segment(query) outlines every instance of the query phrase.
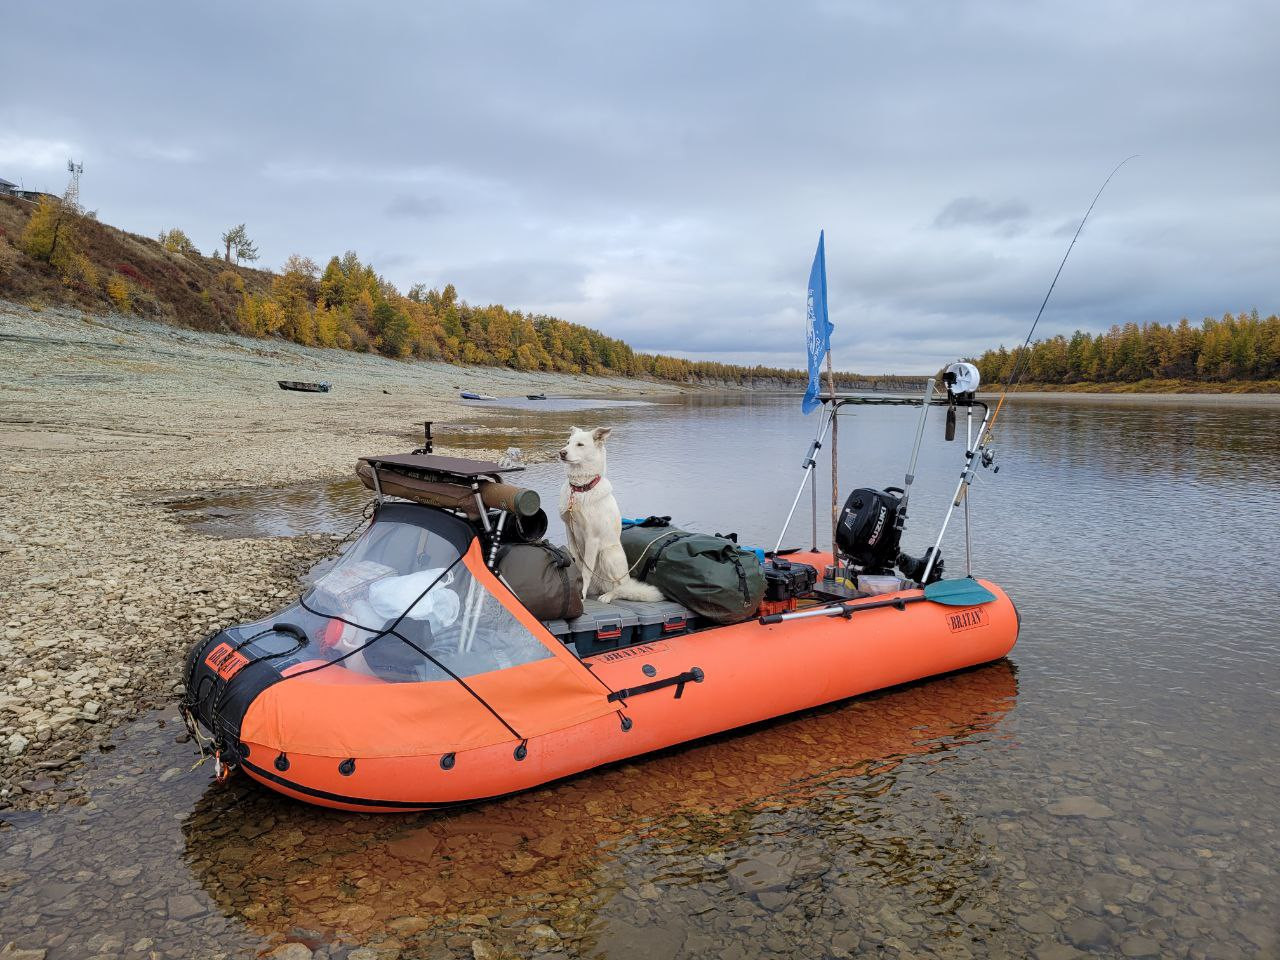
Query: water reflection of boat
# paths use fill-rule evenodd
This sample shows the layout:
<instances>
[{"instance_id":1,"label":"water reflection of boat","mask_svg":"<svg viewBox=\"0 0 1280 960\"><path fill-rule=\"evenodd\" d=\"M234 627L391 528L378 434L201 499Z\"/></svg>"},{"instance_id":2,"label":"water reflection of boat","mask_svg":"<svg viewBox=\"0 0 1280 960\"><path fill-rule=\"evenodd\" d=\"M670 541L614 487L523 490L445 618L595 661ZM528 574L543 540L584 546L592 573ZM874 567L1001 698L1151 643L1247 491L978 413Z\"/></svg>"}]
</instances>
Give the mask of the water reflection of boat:
<instances>
[{"instance_id":1,"label":"water reflection of boat","mask_svg":"<svg viewBox=\"0 0 1280 960\"><path fill-rule=\"evenodd\" d=\"M754 849L772 844L778 812L792 810L813 830L852 850L849 832L876 832L867 820L902 814L903 799L889 810L878 801L908 758L934 756L939 763L965 762L976 755L966 746L991 734L1016 703L1017 679L1009 661L1000 662L862 698L615 766L540 790L466 809L391 819L337 818L321 809L287 802L243 782L229 789L211 786L183 824L187 863L220 909L265 937L303 927L328 938L340 933L368 943L390 934L405 940L456 925L461 917L521 904L534 918L547 918L565 936L594 937L591 928L614 892L608 877L636 846L661 838L723 873ZM853 793L865 807L860 815L834 819L825 812ZM927 872L900 859L891 863L876 854L866 859L867 870ZM273 824L266 846L246 841L265 824ZM965 839L967 856L981 839ZM965 832L964 823L951 823L948 830Z\"/></svg>"}]
</instances>

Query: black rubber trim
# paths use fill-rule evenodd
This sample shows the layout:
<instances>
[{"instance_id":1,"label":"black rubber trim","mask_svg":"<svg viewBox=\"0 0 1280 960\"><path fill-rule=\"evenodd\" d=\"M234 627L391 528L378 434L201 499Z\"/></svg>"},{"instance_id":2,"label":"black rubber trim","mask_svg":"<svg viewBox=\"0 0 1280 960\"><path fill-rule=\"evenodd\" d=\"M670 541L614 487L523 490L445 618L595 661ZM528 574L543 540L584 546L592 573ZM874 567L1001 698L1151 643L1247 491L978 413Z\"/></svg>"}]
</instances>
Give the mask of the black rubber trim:
<instances>
[{"instance_id":1,"label":"black rubber trim","mask_svg":"<svg viewBox=\"0 0 1280 960\"><path fill-rule=\"evenodd\" d=\"M407 810L444 808L479 802L497 797L484 797L450 802L428 801L404 801L382 800L347 796L311 788L294 782L263 769L245 760L241 765L263 779L276 783L290 790L310 796L342 803L392 809L402 809Z\"/></svg>"}]
</instances>

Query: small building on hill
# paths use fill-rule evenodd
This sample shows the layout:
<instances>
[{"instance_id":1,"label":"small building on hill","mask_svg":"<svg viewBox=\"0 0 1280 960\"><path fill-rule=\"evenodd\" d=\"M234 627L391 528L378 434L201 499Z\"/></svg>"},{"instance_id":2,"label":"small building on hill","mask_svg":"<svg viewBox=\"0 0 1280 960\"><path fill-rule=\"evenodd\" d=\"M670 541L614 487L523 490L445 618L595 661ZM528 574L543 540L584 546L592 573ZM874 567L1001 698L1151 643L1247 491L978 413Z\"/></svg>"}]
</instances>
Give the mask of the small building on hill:
<instances>
[{"instance_id":1,"label":"small building on hill","mask_svg":"<svg viewBox=\"0 0 1280 960\"><path fill-rule=\"evenodd\" d=\"M0 195L16 195L18 191L17 185L2 178L0 178Z\"/></svg>"}]
</instances>

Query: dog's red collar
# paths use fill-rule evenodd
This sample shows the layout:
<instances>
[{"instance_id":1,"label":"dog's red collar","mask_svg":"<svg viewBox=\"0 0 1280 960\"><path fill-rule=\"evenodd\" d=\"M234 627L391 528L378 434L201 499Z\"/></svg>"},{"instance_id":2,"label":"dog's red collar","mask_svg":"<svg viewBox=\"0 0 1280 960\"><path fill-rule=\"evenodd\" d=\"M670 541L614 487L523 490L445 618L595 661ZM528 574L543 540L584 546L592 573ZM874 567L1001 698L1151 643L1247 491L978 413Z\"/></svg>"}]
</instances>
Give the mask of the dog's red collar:
<instances>
[{"instance_id":1,"label":"dog's red collar","mask_svg":"<svg viewBox=\"0 0 1280 960\"><path fill-rule=\"evenodd\" d=\"M579 493L584 493L591 490L600 482L601 478L600 476L596 476L589 482L585 484L579 484L569 483L573 491Z\"/></svg>"}]
</instances>

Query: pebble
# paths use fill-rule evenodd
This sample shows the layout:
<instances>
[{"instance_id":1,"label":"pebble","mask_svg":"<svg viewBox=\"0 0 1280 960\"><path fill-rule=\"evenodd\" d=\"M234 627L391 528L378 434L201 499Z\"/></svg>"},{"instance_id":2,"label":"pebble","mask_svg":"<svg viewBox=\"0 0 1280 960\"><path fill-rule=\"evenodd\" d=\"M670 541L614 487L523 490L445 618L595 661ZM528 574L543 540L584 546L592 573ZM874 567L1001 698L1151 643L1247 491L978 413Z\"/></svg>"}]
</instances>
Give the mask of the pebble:
<instances>
[{"instance_id":1,"label":"pebble","mask_svg":"<svg viewBox=\"0 0 1280 960\"><path fill-rule=\"evenodd\" d=\"M190 920L203 915L207 912L207 908L195 897L189 894L170 895L167 899L167 906L169 917L174 920L183 921Z\"/></svg>"},{"instance_id":2,"label":"pebble","mask_svg":"<svg viewBox=\"0 0 1280 960\"><path fill-rule=\"evenodd\" d=\"M1018 926L1030 933L1043 935L1052 933L1057 930L1058 924L1054 919L1045 913L1038 912L1034 914L1019 916L1016 921Z\"/></svg>"},{"instance_id":3,"label":"pebble","mask_svg":"<svg viewBox=\"0 0 1280 960\"><path fill-rule=\"evenodd\" d=\"M1114 816L1114 811L1094 798L1085 796L1066 796L1049 805L1046 809L1049 814L1058 817L1081 817L1091 819L1104 819Z\"/></svg>"},{"instance_id":4,"label":"pebble","mask_svg":"<svg viewBox=\"0 0 1280 960\"><path fill-rule=\"evenodd\" d=\"M266 955L271 960L313 960L313 951L304 944L296 942L289 942L275 948Z\"/></svg>"},{"instance_id":5,"label":"pebble","mask_svg":"<svg viewBox=\"0 0 1280 960\"><path fill-rule=\"evenodd\" d=\"M1066 926L1065 931L1068 940L1077 946L1084 948L1099 948L1107 946L1112 942L1113 934L1109 926L1092 917L1079 917L1072 921Z\"/></svg>"},{"instance_id":6,"label":"pebble","mask_svg":"<svg viewBox=\"0 0 1280 960\"><path fill-rule=\"evenodd\" d=\"M1134 958L1151 957L1160 955L1160 945L1154 940L1145 936L1130 936L1121 941L1120 950L1125 957Z\"/></svg>"}]
</instances>

